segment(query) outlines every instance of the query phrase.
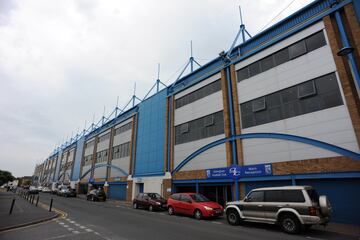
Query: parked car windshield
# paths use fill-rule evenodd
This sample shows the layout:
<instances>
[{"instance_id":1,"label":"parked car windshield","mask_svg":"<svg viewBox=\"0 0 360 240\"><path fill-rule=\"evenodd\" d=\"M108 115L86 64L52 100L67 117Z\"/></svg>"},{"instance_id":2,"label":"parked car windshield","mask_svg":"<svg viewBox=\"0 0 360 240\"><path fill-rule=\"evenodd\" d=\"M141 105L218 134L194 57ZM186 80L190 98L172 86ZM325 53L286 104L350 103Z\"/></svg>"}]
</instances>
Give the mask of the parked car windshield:
<instances>
[{"instance_id":1,"label":"parked car windshield","mask_svg":"<svg viewBox=\"0 0 360 240\"><path fill-rule=\"evenodd\" d=\"M162 198L159 194L155 193L149 193L148 196L152 199L161 199Z\"/></svg>"},{"instance_id":2,"label":"parked car windshield","mask_svg":"<svg viewBox=\"0 0 360 240\"><path fill-rule=\"evenodd\" d=\"M193 194L189 196L196 202L209 202L210 200L204 196L200 194Z\"/></svg>"}]
</instances>

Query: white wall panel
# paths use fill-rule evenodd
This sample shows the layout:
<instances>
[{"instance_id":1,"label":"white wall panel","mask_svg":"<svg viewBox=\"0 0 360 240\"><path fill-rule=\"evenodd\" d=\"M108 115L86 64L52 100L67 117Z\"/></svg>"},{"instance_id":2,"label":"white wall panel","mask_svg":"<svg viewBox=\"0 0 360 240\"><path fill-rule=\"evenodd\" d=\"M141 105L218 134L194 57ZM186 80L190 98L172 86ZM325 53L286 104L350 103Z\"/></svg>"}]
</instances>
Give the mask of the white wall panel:
<instances>
[{"instance_id":1,"label":"white wall panel","mask_svg":"<svg viewBox=\"0 0 360 240\"><path fill-rule=\"evenodd\" d=\"M94 178L106 178L106 175L107 167L98 167L100 168L95 168L94 171Z\"/></svg>"},{"instance_id":2,"label":"white wall panel","mask_svg":"<svg viewBox=\"0 0 360 240\"><path fill-rule=\"evenodd\" d=\"M219 91L215 93L214 93L182 107L177 109L175 109L175 120L174 122L175 126L207 115L223 110L222 93L223 92Z\"/></svg>"},{"instance_id":3,"label":"white wall panel","mask_svg":"<svg viewBox=\"0 0 360 240\"><path fill-rule=\"evenodd\" d=\"M132 130L128 130L128 131L122 133L115 136L114 137L113 146L115 146L131 141L131 136Z\"/></svg>"},{"instance_id":4,"label":"white wall panel","mask_svg":"<svg viewBox=\"0 0 360 240\"><path fill-rule=\"evenodd\" d=\"M242 133L254 133L263 132L282 133L311 138L322 141L354 151L359 153L359 148L351 121L346 106L340 106L311 113L275 122L248 128L242 129ZM243 144L244 156L245 164L251 164L297 160L338 156L336 153L305 144L291 141L271 139L244 139Z\"/></svg>"},{"instance_id":5,"label":"white wall panel","mask_svg":"<svg viewBox=\"0 0 360 240\"><path fill-rule=\"evenodd\" d=\"M113 159L111 162L111 164L120 168L123 170L127 173L129 172L130 158L131 157L125 157L123 158L117 159ZM121 172L114 168L111 168L110 176L112 177L116 177L125 176Z\"/></svg>"},{"instance_id":6,"label":"white wall panel","mask_svg":"<svg viewBox=\"0 0 360 240\"><path fill-rule=\"evenodd\" d=\"M222 167L226 167L227 162L226 161L226 153L225 144L222 144L207 151L201 154L193 159L183 167L180 171L196 170ZM178 166L182 161L192 153L204 146L212 142L225 137L225 135L223 134L217 136L199 140L187 143L176 145L174 147L174 167Z\"/></svg>"},{"instance_id":7,"label":"white wall panel","mask_svg":"<svg viewBox=\"0 0 360 240\"><path fill-rule=\"evenodd\" d=\"M109 147L110 140L109 139L98 143L97 146L97 150L95 151L99 152L105 150L107 150Z\"/></svg>"}]
</instances>

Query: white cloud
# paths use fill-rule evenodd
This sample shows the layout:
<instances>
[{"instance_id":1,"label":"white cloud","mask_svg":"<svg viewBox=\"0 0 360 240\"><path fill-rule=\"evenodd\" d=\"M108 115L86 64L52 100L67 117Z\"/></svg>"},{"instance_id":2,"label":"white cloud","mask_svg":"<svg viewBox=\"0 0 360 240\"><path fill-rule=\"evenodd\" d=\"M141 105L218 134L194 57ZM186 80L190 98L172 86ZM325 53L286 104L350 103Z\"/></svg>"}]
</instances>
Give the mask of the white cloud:
<instances>
[{"instance_id":1,"label":"white cloud","mask_svg":"<svg viewBox=\"0 0 360 240\"><path fill-rule=\"evenodd\" d=\"M161 79L169 84L178 76L168 79L189 57L189 41L193 40L195 58L204 59L214 59L221 50L227 50L232 42L239 27L237 4L242 4L244 18L248 31L254 35L271 19L290 2L281 0L235 1L164 1L127 1L67 0L62 1L32 0L22 1L0 0L0 110L1 114L0 123L2 127L0 134L0 168L9 170L18 176L32 174L35 162L40 163L47 157L57 143L84 125L84 121L90 122L94 112L99 119L104 105L109 113L114 106L118 95L121 106L125 104L131 96L134 83L137 82L137 95L144 96L156 79L157 62L161 62ZM274 21L278 21L312 0L297 0ZM202 64L208 60L199 60Z\"/></svg>"}]
</instances>

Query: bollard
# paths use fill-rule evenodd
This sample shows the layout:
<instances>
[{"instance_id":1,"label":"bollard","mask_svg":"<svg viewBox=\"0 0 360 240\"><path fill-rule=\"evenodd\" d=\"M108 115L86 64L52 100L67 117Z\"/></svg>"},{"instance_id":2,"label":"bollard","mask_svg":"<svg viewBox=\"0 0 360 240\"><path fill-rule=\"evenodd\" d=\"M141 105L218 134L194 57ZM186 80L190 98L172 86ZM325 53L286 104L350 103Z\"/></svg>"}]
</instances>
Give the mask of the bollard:
<instances>
[{"instance_id":1,"label":"bollard","mask_svg":"<svg viewBox=\"0 0 360 240\"><path fill-rule=\"evenodd\" d=\"M53 198L51 198L49 209L49 211L50 213L52 209L53 199Z\"/></svg>"},{"instance_id":2,"label":"bollard","mask_svg":"<svg viewBox=\"0 0 360 240\"><path fill-rule=\"evenodd\" d=\"M15 198L13 198L10 210L9 214L11 215L12 213L15 202Z\"/></svg>"},{"instance_id":3,"label":"bollard","mask_svg":"<svg viewBox=\"0 0 360 240\"><path fill-rule=\"evenodd\" d=\"M39 194L37 197L36 204L36 208L38 206L39 198Z\"/></svg>"},{"instance_id":4,"label":"bollard","mask_svg":"<svg viewBox=\"0 0 360 240\"><path fill-rule=\"evenodd\" d=\"M32 202L30 203L34 204L35 195L33 195L32 200Z\"/></svg>"}]
</instances>

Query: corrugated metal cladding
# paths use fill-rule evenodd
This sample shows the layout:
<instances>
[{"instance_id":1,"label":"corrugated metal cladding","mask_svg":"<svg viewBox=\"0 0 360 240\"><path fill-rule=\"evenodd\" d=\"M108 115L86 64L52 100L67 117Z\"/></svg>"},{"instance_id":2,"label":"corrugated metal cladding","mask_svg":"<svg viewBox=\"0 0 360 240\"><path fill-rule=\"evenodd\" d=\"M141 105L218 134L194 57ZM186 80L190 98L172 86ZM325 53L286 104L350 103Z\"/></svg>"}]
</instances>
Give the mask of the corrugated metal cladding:
<instances>
[{"instance_id":1,"label":"corrugated metal cladding","mask_svg":"<svg viewBox=\"0 0 360 240\"><path fill-rule=\"evenodd\" d=\"M138 126L136 150L135 171L135 175L159 174L164 172L164 160L165 128L166 101L167 91L165 89L146 100L140 103L138 114Z\"/></svg>"},{"instance_id":2,"label":"corrugated metal cladding","mask_svg":"<svg viewBox=\"0 0 360 240\"><path fill-rule=\"evenodd\" d=\"M311 186L315 188L319 195L325 195L329 198L331 205L333 209L332 218L332 222L360 225L360 219L358 214L360 213L360 191L357 189L360 185L360 179L310 179L308 180L296 180L296 185L303 186ZM250 182L245 184L246 193L256 188L267 187L288 186L292 185L290 180L285 181L270 181Z\"/></svg>"}]
</instances>

